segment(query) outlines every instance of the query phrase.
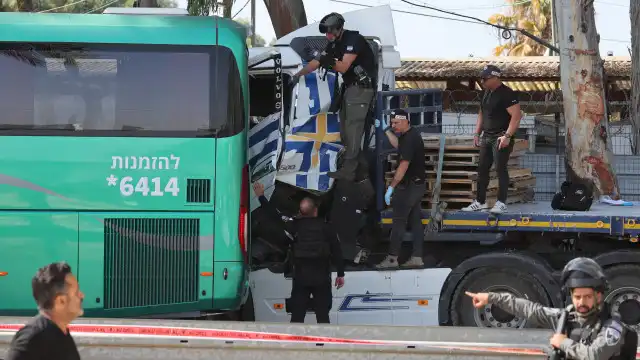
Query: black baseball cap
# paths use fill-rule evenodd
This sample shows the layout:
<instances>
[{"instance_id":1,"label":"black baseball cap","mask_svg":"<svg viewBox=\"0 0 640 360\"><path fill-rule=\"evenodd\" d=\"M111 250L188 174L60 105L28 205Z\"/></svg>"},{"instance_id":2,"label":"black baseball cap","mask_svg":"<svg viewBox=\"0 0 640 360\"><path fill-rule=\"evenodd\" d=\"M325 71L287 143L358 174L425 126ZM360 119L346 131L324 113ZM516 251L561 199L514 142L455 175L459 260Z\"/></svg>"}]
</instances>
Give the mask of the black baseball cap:
<instances>
[{"instance_id":1,"label":"black baseball cap","mask_svg":"<svg viewBox=\"0 0 640 360\"><path fill-rule=\"evenodd\" d=\"M401 109L396 109L391 112L391 117L393 118L404 119L409 120L409 116L407 112L405 110Z\"/></svg>"},{"instance_id":2,"label":"black baseball cap","mask_svg":"<svg viewBox=\"0 0 640 360\"><path fill-rule=\"evenodd\" d=\"M493 65L486 65L483 69L480 75L481 78L500 77L501 75L501 71L497 66Z\"/></svg>"}]
</instances>

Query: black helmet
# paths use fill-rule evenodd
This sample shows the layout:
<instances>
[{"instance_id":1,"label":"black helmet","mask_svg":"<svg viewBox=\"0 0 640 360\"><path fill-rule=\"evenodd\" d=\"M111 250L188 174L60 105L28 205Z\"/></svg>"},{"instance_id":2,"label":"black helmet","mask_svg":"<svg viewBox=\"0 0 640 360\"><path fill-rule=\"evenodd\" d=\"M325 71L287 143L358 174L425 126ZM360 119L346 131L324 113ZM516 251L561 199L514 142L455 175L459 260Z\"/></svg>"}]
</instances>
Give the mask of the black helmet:
<instances>
[{"instance_id":1,"label":"black helmet","mask_svg":"<svg viewBox=\"0 0 640 360\"><path fill-rule=\"evenodd\" d=\"M563 286L566 290L577 288L592 288L597 291L601 292L605 292L608 287L606 277L600 265L592 259L583 257L579 257L572 260L567 263L562 272L561 279Z\"/></svg>"},{"instance_id":2,"label":"black helmet","mask_svg":"<svg viewBox=\"0 0 640 360\"><path fill-rule=\"evenodd\" d=\"M319 29L320 33L324 34L330 31L340 29L344 26L345 20L341 14L333 12L327 15L322 18L319 24Z\"/></svg>"}]
</instances>

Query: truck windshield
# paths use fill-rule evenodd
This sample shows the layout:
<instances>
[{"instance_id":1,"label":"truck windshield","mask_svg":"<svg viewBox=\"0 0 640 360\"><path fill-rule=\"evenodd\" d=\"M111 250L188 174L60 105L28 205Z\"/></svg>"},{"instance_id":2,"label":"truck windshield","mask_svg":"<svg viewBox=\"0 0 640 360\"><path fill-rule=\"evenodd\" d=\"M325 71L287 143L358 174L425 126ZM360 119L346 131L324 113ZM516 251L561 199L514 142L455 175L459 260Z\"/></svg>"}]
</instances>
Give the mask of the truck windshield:
<instances>
[{"instance_id":1,"label":"truck windshield","mask_svg":"<svg viewBox=\"0 0 640 360\"><path fill-rule=\"evenodd\" d=\"M210 129L211 107L211 55L207 48L194 46L51 44L28 44L2 43L0 47L0 72L3 76L0 82L0 107L2 114L0 129L64 129L118 131L187 132Z\"/></svg>"}]
</instances>

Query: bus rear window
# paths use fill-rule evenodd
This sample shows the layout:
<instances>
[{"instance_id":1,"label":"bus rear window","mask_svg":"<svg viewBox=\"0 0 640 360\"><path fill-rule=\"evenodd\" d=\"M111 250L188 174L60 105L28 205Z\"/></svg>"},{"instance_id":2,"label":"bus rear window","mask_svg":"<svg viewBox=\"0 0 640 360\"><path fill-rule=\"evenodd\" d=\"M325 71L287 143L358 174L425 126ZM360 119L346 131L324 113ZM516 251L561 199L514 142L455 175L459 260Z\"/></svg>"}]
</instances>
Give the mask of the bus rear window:
<instances>
[{"instance_id":1,"label":"bus rear window","mask_svg":"<svg viewBox=\"0 0 640 360\"><path fill-rule=\"evenodd\" d=\"M51 129L119 131L124 130L158 132L191 132L212 130L212 88L214 83L212 71L213 57L212 47L139 45L106 45L44 44L40 45L2 43L0 47L0 106L1 112L0 129Z\"/></svg>"}]
</instances>

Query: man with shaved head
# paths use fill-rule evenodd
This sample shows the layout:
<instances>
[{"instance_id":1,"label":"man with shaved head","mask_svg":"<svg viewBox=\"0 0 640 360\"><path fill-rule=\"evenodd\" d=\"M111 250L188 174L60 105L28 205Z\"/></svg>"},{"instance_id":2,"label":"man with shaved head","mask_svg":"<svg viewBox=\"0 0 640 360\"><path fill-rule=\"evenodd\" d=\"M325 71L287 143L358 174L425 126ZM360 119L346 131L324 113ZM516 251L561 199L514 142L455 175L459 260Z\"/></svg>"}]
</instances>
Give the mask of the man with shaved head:
<instances>
[{"instance_id":1,"label":"man with shaved head","mask_svg":"<svg viewBox=\"0 0 640 360\"><path fill-rule=\"evenodd\" d=\"M295 238L291 244L292 254L293 276L291 298L291 323L303 323L312 296L317 323L330 323L329 313L332 306L332 285L331 281L332 263L336 267L337 273L335 285L338 289L344 285L344 265L341 247L338 237L329 224L322 218L318 217L318 206L314 199L305 196L300 202L298 215L293 221L288 223L287 230ZM264 186L257 181L253 186L254 193L258 196L262 207L272 214L278 217L278 212L264 195Z\"/></svg>"}]
</instances>

